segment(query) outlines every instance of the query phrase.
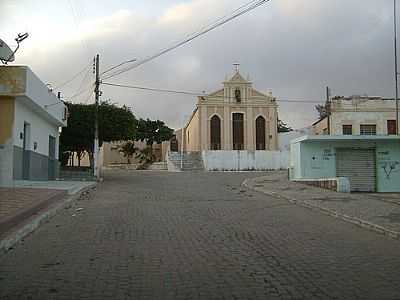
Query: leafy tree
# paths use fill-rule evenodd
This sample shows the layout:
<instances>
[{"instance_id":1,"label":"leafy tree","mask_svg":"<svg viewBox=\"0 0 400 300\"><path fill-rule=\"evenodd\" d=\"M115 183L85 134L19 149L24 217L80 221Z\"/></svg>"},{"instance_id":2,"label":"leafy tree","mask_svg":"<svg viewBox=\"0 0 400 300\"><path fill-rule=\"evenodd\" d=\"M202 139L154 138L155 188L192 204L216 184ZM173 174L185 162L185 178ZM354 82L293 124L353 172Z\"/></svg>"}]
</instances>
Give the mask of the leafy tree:
<instances>
[{"instance_id":1,"label":"leafy tree","mask_svg":"<svg viewBox=\"0 0 400 300\"><path fill-rule=\"evenodd\" d=\"M293 129L286 124L286 123L281 120L278 119L278 133L281 133L293 131Z\"/></svg>"},{"instance_id":2,"label":"leafy tree","mask_svg":"<svg viewBox=\"0 0 400 300\"><path fill-rule=\"evenodd\" d=\"M170 140L174 134L174 130L165 125L163 121L158 120L154 121L149 119L140 119L137 124L136 133L136 140L145 141L149 148L150 154L149 158L153 159L152 150L153 144L154 142L158 143L162 143L164 141Z\"/></svg>"},{"instance_id":3,"label":"leafy tree","mask_svg":"<svg viewBox=\"0 0 400 300\"><path fill-rule=\"evenodd\" d=\"M138 158L141 164L138 168L143 170L148 168L149 165L155 160L155 156L152 151L152 148L149 146L145 148L139 151L139 152L136 156L136 158Z\"/></svg>"},{"instance_id":4,"label":"leafy tree","mask_svg":"<svg viewBox=\"0 0 400 300\"><path fill-rule=\"evenodd\" d=\"M118 146L117 148L119 152L123 153L124 157L128 158L127 159L127 163L129 164L131 163L131 159L136 152L137 154L138 148L136 148L134 142L130 141L128 141Z\"/></svg>"},{"instance_id":5,"label":"leafy tree","mask_svg":"<svg viewBox=\"0 0 400 300\"><path fill-rule=\"evenodd\" d=\"M71 152L83 153L85 150L89 155L91 166L93 166L94 132L95 105L75 104L66 102L69 112L68 126L63 129L60 138L60 153ZM98 112L99 120L99 146L102 146L103 142L107 142L125 140L134 140L137 121L129 107L125 106L120 107L108 101L100 103ZM65 162L65 157L63 161Z\"/></svg>"}]
</instances>

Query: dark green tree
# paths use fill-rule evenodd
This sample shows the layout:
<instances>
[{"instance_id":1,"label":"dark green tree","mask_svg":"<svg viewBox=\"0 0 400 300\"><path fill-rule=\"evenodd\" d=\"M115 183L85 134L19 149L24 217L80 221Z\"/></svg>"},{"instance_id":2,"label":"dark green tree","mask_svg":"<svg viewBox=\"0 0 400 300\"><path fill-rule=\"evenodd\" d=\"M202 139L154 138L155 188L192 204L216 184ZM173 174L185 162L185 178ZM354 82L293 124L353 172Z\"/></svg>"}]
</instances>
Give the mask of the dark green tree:
<instances>
[{"instance_id":1,"label":"dark green tree","mask_svg":"<svg viewBox=\"0 0 400 300\"><path fill-rule=\"evenodd\" d=\"M174 130L165 125L163 121L158 120L154 121L149 119L141 119L137 122L136 135L136 140L145 141L148 146L153 145L154 142L159 143L171 139L173 135Z\"/></svg>"},{"instance_id":2,"label":"dark green tree","mask_svg":"<svg viewBox=\"0 0 400 300\"><path fill-rule=\"evenodd\" d=\"M141 141L146 141L147 146L150 148L150 152L149 157L153 157L152 152L153 144L154 142L158 143L162 143L164 141L170 140L174 134L174 130L165 125L163 121L158 120L154 121L149 119L141 119L137 122L136 135L136 140Z\"/></svg>"},{"instance_id":3,"label":"dark green tree","mask_svg":"<svg viewBox=\"0 0 400 300\"><path fill-rule=\"evenodd\" d=\"M68 106L69 114L68 125L62 131L60 138L60 152L65 163L65 153L69 153L76 152L81 153L85 150L89 155L92 167L93 163L94 133L94 128L95 104L88 105L82 104L64 103ZM120 107L108 101L99 104L99 145L102 146L103 142L119 141L124 140L133 140L135 137L135 133L137 125L137 120L129 107L125 106Z\"/></svg>"},{"instance_id":4,"label":"dark green tree","mask_svg":"<svg viewBox=\"0 0 400 300\"><path fill-rule=\"evenodd\" d=\"M138 152L138 148L136 148L134 142L132 141L127 141L115 148L127 158L127 163L129 164L131 163L131 159L135 153L136 154Z\"/></svg>"}]
</instances>

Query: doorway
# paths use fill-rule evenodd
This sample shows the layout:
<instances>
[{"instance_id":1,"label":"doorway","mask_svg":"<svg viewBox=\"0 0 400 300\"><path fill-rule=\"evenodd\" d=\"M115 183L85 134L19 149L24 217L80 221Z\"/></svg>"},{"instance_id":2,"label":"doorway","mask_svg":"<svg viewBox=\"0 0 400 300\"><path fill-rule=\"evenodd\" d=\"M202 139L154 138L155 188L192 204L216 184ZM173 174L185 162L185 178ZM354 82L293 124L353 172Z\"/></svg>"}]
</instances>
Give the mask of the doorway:
<instances>
[{"instance_id":1,"label":"doorway","mask_svg":"<svg viewBox=\"0 0 400 300\"><path fill-rule=\"evenodd\" d=\"M233 150L244 150L244 114L242 113L233 113Z\"/></svg>"}]
</instances>

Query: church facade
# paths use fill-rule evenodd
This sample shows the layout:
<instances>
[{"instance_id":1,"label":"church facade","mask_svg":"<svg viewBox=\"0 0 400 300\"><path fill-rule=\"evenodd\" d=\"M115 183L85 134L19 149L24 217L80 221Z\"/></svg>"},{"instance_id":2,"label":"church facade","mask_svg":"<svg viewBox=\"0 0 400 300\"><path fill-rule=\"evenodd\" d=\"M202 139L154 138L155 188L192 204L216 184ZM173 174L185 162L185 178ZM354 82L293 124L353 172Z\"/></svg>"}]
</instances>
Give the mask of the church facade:
<instances>
[{"instance_id":1,"label":"church facade","mask_svg":"<svg viewBox=\"0 0 400 300\"><path fill-rule=\"evenodd\" d=\"M248 80L244 79L237 69L236 72L231 79L224 82L222 89L210 94L198 97L198 101L195 109L187 125L181 130L177 132L177 138L181 141L183 136L183 147L185 152L198 152L223 150L228 151L236 150L243 151L274 151L278 149L277 132L277 124L278 116L276 99L273 97L271 92L266 93L262 93L254 89L252 83Z\"/></svg>"}]
</instances>

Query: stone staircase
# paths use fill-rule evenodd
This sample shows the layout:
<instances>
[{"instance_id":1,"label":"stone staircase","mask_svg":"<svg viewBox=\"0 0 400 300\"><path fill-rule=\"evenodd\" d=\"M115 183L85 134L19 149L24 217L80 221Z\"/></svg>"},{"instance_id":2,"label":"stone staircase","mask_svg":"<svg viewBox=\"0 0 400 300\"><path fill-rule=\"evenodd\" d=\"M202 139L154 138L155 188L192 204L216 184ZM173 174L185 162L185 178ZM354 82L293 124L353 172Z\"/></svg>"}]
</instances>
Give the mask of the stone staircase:
<instances>
[{"instance_id":1,"label":"stone staircase","mask_svg":"<svg viewBox=\"0 0 400 300\"><path fill-rule=\"evenodd\" d=\"M183 153L182 161L182 165L183 167L181 169L181 153L177 152L169 152L168 155L169 164L168 165L168 170L171 171L203 171L204 167L201 152L187 152Z\"/></svg>"}]
</instances>

